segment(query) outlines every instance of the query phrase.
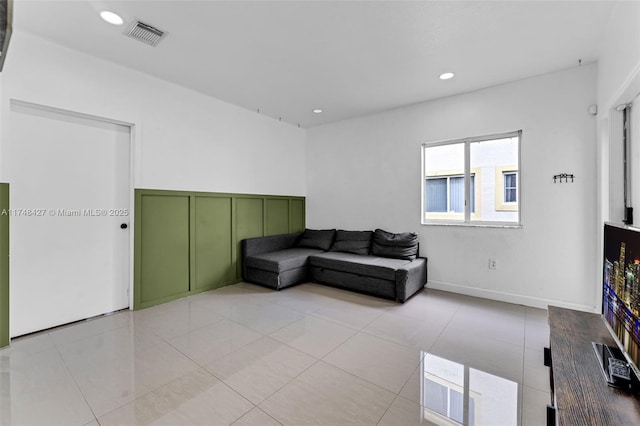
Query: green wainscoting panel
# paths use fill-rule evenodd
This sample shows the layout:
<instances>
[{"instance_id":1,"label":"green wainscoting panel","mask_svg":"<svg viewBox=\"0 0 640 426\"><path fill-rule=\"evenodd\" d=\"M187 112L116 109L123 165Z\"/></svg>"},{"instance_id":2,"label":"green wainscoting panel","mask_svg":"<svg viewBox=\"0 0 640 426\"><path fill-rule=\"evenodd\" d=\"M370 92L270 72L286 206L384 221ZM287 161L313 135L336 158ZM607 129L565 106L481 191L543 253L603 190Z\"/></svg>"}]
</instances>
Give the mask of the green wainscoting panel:
<instances>
[{"instance_id":1,"label":"green wainscoting panel","mask_svg":"<svg viewBox=\"0 0 640 426\"><path fill-rule=\"evenodd\" d=\"M236 236L238 242L244 239L264 236L264 199L260 198L238 198L236 201L236 210L235 214L236 222Z\"/></svg>"},{"instance_id":2,"label":"green wainscoting panel","mask_svg":"<svg viewBox=\"0 0 640 426\"><path fill-rule=\"evenodd\" d=\"M290 226L289 231L290 233L301 232L305 230L306 223L305 212L305 199L290 199L290 211L289 215L290 219Z\"/></svg>"},{"instance_id":3,"label":"green wainscoting panel","mask_svg":"<svg viewBox=\"0 0 640 426\"><path fill-rule=\"evenodd\" d=\"M10 317L9 310L9 239L9 221L10 215L8 214L9 208L9 184L5 183L0 183L0 212L4 212L0 217L0 348L9 345L10 341L10 334L9 321Z\"/></svg>"},{"instance_id":4,"label":"green wainscoting panel","mask_svg":"<svg viewBox=\"0 0 640 426\"><path fill-rule=\"evenodd\" d=\"M239 282L241 278L240 254L242 239L302 231L305 226L305 197L213 193L136 189L134 244L135 248L134 267L134 309L143 308L200 292Z\"/></svg>"},{"instance_id":5,"label":"green wainscoting panel","mask_svg":"<svg viewBox=\"0 0 640 426\"><path fill-rule=\"evenodd\" d=\"M193 290L200 291L209 290L229 284L236 281L236 274L235 265L232 261L232 197L195 196L195 276Z\"/></svg>"},{"instance_id":6,"label":"green wainscoting panel","mask_svg":"<svg viewBox=\"0 0 640 426\"><path fill-rule=\"evenodd\" d=\"M266 212L265 235L277 235L289 233L289 200L278 198L276 199L266 199Z\"/></svg>"},{"instance_id":7,"label":"green wainscoting panel","mask_svg":"<svg viewBox=\"0 0 640 426\"><path fill-rule=\"evenodd\" d=\"M239 260L241 253L241 241L244 239L264 236L264 217L265 211L264 206L265 202L263 198L251 198L239 197L236 199L235 218L235 251L234 262L236 265L236 275L238 282L241 278L241 266Z\"/></svg>"},{"instance_id":8,"label":"green wainscoting panel","mask_svg":"<svg viewBox=\"0 0 640 426\"><path fill-rule=\"evenodd\" d=\"M140 285L136 292L134 307L145 307L188 294L190 287L190 197L186 194L152 194L140 194L140 203L136 203L136 217L140 216L140 221L136 225L136 231L139 231L140 260L139 264L140 276Z\"/></svg>"}]
</instances>

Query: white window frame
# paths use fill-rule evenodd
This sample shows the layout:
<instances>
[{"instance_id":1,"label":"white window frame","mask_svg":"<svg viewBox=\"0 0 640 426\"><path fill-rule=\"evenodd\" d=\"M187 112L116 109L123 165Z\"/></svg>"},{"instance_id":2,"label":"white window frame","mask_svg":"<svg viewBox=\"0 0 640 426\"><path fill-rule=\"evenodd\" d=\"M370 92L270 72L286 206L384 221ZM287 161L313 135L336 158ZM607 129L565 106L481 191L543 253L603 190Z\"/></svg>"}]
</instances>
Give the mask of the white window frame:
<instances>
[{"instance_id":1,"label":"white window frame","mask_svg":"<svg viewBox=\"0 0 640 426\"><path fill-rule=\"evenodd\" d=\"M522 205L522 164L521 160L522 130L510 132L452 140L423 143L421 147L421 224L426 225L448 225L494 227L513 227L518 228L522 227L521 217ZM518 137L518 161L516 173L517 177L517 197L515 203L509 203L517 213L517 221L485 221L475 218L479 212L478 207L482 202L476 195L476 215L470 211L470 175L475 173L471 171L471 144L502 139L515 138ZM461 221L459 217L438 217L431 219L425 219L425 184L426 180L425 167L425 157L427 149L432 147L456 144L464 144L464 178L465 210ZM503 181L499 189L496 185L496 190L502 193L501 198L504 198L504 185ZM476 191L479 178L476 172ZM509 171L513 171L512 167Z\"/></svg>"}]
</instances>

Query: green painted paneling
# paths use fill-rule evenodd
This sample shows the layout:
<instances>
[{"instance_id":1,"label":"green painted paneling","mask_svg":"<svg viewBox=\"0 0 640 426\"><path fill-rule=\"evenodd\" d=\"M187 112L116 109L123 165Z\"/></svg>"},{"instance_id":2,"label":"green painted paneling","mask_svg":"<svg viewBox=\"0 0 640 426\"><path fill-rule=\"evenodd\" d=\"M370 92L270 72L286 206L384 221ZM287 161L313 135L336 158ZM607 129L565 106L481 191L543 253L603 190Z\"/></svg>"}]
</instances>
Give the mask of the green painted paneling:
<instances>
[{"instance_id":1,"label":"green painted paneling","mask_svg":"<svg viewBox=\"0 0 640 426\"><path fill-rule=\"evenodd\" d=\"M217 197L195 196L195 282L192 290L207 290L219 287L234 282L236 278L235 266L232 262L232 197Z\"/></svg>"},{"instance_id":2,"label":"green painted paneling","mask_svg":"<svg viewBox=\"0 0 640 426\"><path fill-rule=\"evenodd\" d=\"M266 214L265 235L277 235L289 233L289 199L281 199L266 199Z\"/></svg>"},{"instance_id":3,"label":"green painted paneling","mask_svg":"<svg viewBox=\"0 0 640 426\"><path fill-rule=\"evenodd\" d=\"M238 198L236 201L236 212L235 216L236 220L236 237L237 241L241 241L243 239L264 236L264 200L261 198Z\"/></svg>"},{"instance_id":4,"label":"green painted paneling","mask_svg":"<svg viewBox=\"0 0 640 426\"><path fill-rule=\"evenodd\" d=\"M291 233L304 231L306 225L305 216L305 201L302 199L290 199L290 225L289 232Z\"/></svg>"},{"instance_id":5,"label":"green painted paneling","mask_svg":"<svg viewBox=\"0 0 640 426\"><path fill-rule=\"evenodd\" d=\"M305 197L298 197L170 191L137 189L135 205L134 308L139 309L240 281L240 243L243 239L268 235L284 234L303 230L305 225Z\"/></svg>"},{"instance_id":6,"label":"green painted paneling","mask_svg":"<svg viewBox=\"0 0 640 426\"><path fill-rule=\"evenodd\" d=\"M9 345L10 340L9 331L10 333L9 324L9 244L9 214L1 214L0 217L0 348ZM0 186L0 211L9 212L9 184L3 182Z\"/></svg>"},{"instance_id":7,"label":"green painted paneling","mask_svg":"<svg viewBox=\"0 0 640 426\"><path fill-rule=\"evenodd\" d=\"M264 198L237 198L235 212L235 248L234 259L237 280L241 280L241 266L239 260L241 253L241 241L244 239L264 236Z\"/></svg>"},{"instance_id":8,"label":"green painted paneling","mask_svg":"<svg viewBox=\"0 0 640 426\"><path fill-rule=\"evenodd\" d=\"M190 279L190 198L186 195L142 195L139 211L135 212L141 216L140 242L141 256L140 263L141 283L143 284L139 290L139 300L141 305L149 304L154 301L166 299L173 296L179 296L189 291Z\"/></svg>"}]
</instances>

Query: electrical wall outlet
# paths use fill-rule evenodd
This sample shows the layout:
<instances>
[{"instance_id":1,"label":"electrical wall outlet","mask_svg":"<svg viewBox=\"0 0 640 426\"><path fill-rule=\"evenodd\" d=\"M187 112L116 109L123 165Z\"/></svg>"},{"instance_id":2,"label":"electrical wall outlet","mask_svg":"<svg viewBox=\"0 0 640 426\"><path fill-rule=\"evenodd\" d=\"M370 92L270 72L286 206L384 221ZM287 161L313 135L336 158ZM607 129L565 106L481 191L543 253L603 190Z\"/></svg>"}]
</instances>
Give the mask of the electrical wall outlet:
<instances>
[{"instance_id":1,"label":"electrical wall outlet","mask_svg":"<svg viewBox=\"0 0 640 426\"><path fill-rule=\"evenodd\" d=\"M489 258L488 267L491 270L495 270L497 265L496 260L494 259L490 259Z\"/></svg>"}]
</instances>

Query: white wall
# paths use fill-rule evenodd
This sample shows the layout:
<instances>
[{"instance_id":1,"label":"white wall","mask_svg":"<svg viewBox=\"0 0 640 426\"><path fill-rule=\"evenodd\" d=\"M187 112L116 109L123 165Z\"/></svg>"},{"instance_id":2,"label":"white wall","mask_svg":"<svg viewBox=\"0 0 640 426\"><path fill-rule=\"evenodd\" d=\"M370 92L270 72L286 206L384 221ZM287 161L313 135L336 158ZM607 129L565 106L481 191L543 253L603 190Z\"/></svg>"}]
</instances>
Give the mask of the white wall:
<instances>
[{"instance_id":1,"label":"white wall","mask_svg":"<svg viewBox=\"0 0 640 426\"><path fill-rule=\"evenodd\" d=\"M429 258L429 286L469 294L541 307L551 304L593 310L596 303L594 278L598 273L593 260L596 256L596 122L586 109L596 101L596 65L586 65L581 67L382 113L309 129L307 142L307 226L317 228L372 229L378 227L394 232L415 231L420 235L421 253ZM523 129L521 175L522 229L511 229L420 225L420 147L423 142L453 139L512 131ZM575 174L575 183L554 184L552 176L559 173ZM488 258L497 259L497 270L488 270Z\"/></svg>"},{"instance_id":2,"label":"white wall","mask_svg":"<svg viewBox=\"0 0 640 426\"><path fill-rule=\"evenodd\" d=\"M141 188L291 195L306 195L305 180L290 177L305 175L305 130L292 126L181 87L63 47L21 32L14 32L4 69L0 76L2 83L2 136L6 135L9 98L97 116L134 124L135 163L135 186ZM4 162L0 146L0 179L6 180Z\"/></svg>"},{"instance_id":3,"label":"white wall","mask_svg":"<svg viewBox=\"0 0 640 426\"><path fill-rule=\"evenodd\" d=\"M633 101L640 91L640 5L639 1L617 3L603 32L604 38L599 48L598 74L597 85L598 115L597 127L598 143L598 241L597 256L594 260L600 269L602 265L602 223L608 221L622 224L624 216L622 112L616 111L615 106L633 102L632 137L631 155L630 159L632 172L631 187L631 204L634 208L634 225L640 227L640 102L637 98ZM602 276L599 275L596 288L597 311L600 311L602 295L601 288Z\"/></svg>"},{"instance_id":4,"label":"white wall","mask_svg":"<svg viewBox=\"0 0 640 426\"><path fill-rule=\"evenodd\" d=\"M640 1L617 3L604 32L605 36L600 47L597 90L599 110L598 119L600 181L600 220L621 223L624 216L624 201L622 164L623 160L622 137L622 113L615 110L615 106L630 102L640 91L640 17ZM636 183L632 188L632 199L634 207L634 222L640 225L640 183ZM636 143L632 149L633 165L637 173L640 169L640 138L636 138ZM637 113L637 101L634 126L636 134L640 124ZM640 182L636 178L632 182Z\"/></svg>"}]
</instances>

